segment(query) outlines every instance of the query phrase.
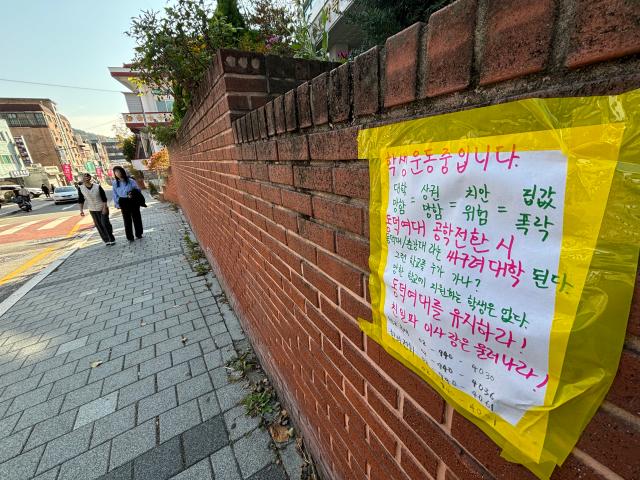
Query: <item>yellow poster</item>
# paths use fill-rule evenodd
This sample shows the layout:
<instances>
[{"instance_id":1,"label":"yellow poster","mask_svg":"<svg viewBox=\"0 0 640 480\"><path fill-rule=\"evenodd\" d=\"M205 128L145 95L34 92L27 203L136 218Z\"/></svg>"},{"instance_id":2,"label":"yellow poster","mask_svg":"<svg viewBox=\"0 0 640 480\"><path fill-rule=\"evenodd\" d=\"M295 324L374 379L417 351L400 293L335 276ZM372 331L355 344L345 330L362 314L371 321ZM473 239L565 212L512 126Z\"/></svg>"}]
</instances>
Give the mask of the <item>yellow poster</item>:
<instances>
[{"instance_id":1,"label":"yellow poster","mask_svg":"<svg viewBox=\"0 0 640 480\"><path fill-rule=\"evenodd\" d=\"M374 322L360 321L363 331L430 384L459 412L471 420L503 448L504 458L521 463L542 478L548 478L556 465L562 464L605 395L615 374L623 342L637 263L640 227L631 207L640 205L639 123L640 91L617 96L557 99L531 99L364 130L359 133L359 157L369 159L371 184L371 226L370 286ZM597 272L616 270L615 280ZM603 299L616 299L616 305L602 305Z\"/></svg>"}]
</instances>

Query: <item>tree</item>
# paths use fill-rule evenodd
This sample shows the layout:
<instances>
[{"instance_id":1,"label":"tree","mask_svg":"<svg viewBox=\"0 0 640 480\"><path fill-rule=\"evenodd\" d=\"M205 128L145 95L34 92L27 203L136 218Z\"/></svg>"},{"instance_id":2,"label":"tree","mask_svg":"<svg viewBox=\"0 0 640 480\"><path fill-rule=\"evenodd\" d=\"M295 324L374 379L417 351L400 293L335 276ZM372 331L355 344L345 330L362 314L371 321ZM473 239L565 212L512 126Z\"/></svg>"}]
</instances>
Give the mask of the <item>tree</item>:
<instances>
[{"instance_id":1,"label":"tree","mask_svg":"<svg viewBox=\"0 0 640 480\"><path fill-rule=\"evenodd\" d=\"M236 28L240 28L244 29L246 27L246 23L244 18L240 12L237 0L218 0L217 3L216 14L221 17L225 18L227 22L228 22Z\"/></svg>"},{"instance_id":2,"label":"tree","mask_svg":"<svg viewBox=\"0 0 640 480\"><path fill-rule=\"evenodd\" d=\"M179 124L189 105L191 96L197 87L218 48L236 46L238 42L237 29L222 16L216 14L212 5L204 0L175 0L174 5L165 7L163 17L156 11L149 10L132 19L131 29L126 33L136 41L135 54L132 64L132 70L139 72L141 81L148 87L164 89L174 97L173 111L175 122Z\"/></svg>"},{"instance_id":3,"label":"tree","mask_svg":"<svg viewBox=\"0 0 640 480\"><path fill-rule=\"evenodd\" d=\"M293 39L293 27L295 20L294 12L290 5L281 0L280 1L266 0L254 0L248 9L246 15L249 27L256 34L258 43L264 48L260 50L270 54L289 56L293 56L295 52L292 47Z\"/></svg>"},{"instance_id":4,"label":"tree","mask_svg":"<svg viewBox=\"0 0 640 480\"><path fill-rule=\"evenodd\" d=\"M136 136L132 135L125 137L119 136L117 137L118 141L118 145L121 149L126 160L130 162L136 157Z\"/></svg>"},{"instance_id":5,"label":"tree","mask_svg":"<svg viewBox=\"0 0 640 480\"><path fill-rule=\"evenodd\" d=\"M170 165L168 149L164 148L163 149L151 155L147 163L147 167L151 170L158 172L164 172L169 169Z\"/></svg>"},{"instance_id":6,"label":"tree","mask_svg":"<svg viewBox=\"0 0 640 480\"><path fill-rule=\"evenodd\" d=\"M364 51L376 45L383 44L388 37L419 21L426 21L431 14L454 0L398 0L391 2L387 0L359 0L357 6L346 12L345 17L347 22L359 28L363 35L363 40L357 52Z\"/></svg>"}]
</instances>

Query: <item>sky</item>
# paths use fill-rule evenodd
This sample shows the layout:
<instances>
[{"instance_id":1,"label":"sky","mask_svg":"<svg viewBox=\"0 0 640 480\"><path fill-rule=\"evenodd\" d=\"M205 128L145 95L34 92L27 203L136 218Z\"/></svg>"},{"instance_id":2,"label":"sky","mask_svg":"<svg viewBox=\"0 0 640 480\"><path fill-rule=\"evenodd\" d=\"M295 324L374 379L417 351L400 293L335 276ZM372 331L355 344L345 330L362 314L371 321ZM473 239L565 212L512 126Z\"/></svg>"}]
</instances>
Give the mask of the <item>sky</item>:
<instances>
[{"instance_id":1,"label":"sky","mask_svg":"<svg viewBox=\"0 0 640 480\"><path fill-rule=\"evenodd\" d=\"M110 76L107 68L111 66L121 66L132 59L134 42L124 34L129 27L132 18L142 10L149 9L160 10L166 4L166 0L0 0L0 21L3 41L0 50L0 78L33 82L58 84L111 90L115 92L101 92L14 83L0 80L0 97L23 97L48 98L56 102L60 112L69 118L72 127L104 135L113 136L113 125L127 109L122 92L125 88Z\"/></svg>"}]
</instances>

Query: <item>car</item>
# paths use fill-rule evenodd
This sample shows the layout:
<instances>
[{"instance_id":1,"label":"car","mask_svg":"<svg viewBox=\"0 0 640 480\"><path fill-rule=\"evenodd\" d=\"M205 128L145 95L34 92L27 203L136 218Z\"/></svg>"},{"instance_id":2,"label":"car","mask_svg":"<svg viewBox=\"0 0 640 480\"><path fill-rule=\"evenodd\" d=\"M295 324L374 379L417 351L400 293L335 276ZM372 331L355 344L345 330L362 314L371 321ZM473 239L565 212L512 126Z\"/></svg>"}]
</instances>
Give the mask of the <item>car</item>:
<instances>
[{"instance_id":1,"label":"car","mask_svg":"<svg viewBox=\"0 0 640 480\"><path fill-rule=\"evenodd\" d=\"M31 198L36 198L40 197L44 193L40 187L26 187L29 192Z\"/></svg>"},{"instance_id":2,"label":"car","mask_svg":"<svg viewBox=\"0 0 640 480\"><path fill-rule=\"evenodd\" d=\"M52 196L56 205L61 203L74 202L78 203L79 197L78 189L74 186L60 186L55 188L55 190Z\"/></svg>"},{"instance_id":3,"label":"car","mask_svg":"<svg viewBox=\"0 0 640 480\"><path fill-rule=\"evenodd\" d=\"M8 202L11 201L14 196L15 192L19 190L22 186L15 184L5 184L0 186L0 195L4 201Z\"/></svg>"}]
</instances>

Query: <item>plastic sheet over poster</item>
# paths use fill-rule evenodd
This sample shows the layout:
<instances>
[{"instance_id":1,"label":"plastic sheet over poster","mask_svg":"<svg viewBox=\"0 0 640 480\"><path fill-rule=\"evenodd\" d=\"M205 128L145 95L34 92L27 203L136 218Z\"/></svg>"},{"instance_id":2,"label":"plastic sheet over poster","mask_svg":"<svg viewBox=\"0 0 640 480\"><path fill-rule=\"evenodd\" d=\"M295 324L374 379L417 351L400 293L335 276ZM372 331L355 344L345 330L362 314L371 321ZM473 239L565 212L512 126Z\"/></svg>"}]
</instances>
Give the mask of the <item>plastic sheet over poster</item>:
<instances>
[{"instance_id":1,"label":"plastic sheet over poster","mask_svg":"<svg viewBox=\"0 0 640 480\"><path fill-rule=\"evenodd\" d=\"M505 459L523 464L541 478L549 478L555 466L563 463L606 394L617 371L633 291L640 241L640 90L616 96L552 99L530 99L362 130L359 135L359 156L370 161L371 277L372 322L359 320L363 331L437 390L455 409L478 426L502 447Z\"/></svg>"}]
</instances>

